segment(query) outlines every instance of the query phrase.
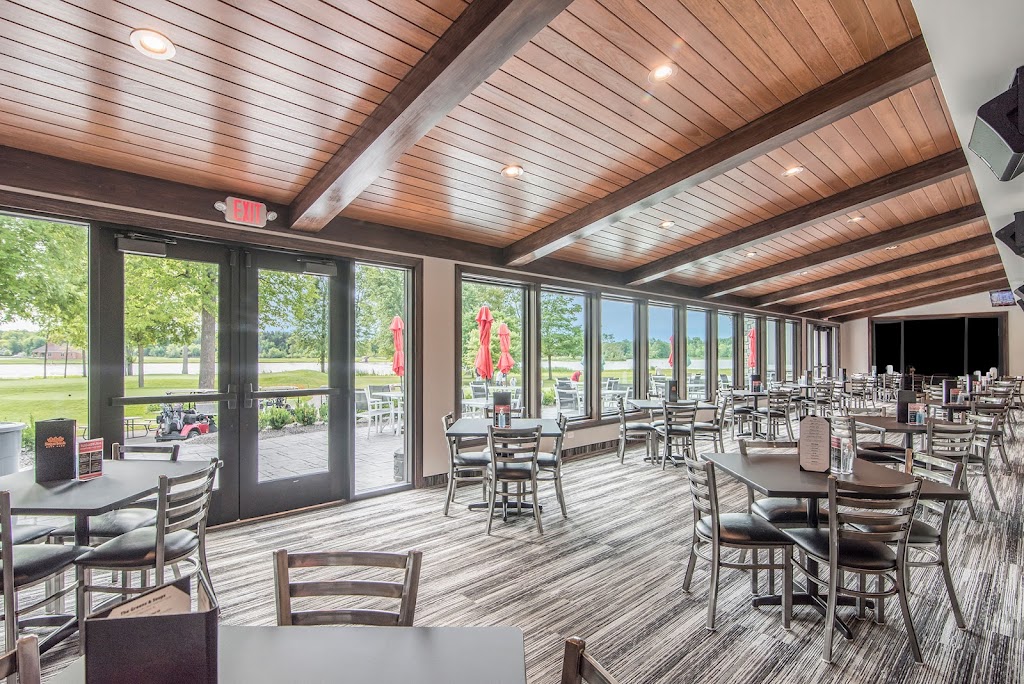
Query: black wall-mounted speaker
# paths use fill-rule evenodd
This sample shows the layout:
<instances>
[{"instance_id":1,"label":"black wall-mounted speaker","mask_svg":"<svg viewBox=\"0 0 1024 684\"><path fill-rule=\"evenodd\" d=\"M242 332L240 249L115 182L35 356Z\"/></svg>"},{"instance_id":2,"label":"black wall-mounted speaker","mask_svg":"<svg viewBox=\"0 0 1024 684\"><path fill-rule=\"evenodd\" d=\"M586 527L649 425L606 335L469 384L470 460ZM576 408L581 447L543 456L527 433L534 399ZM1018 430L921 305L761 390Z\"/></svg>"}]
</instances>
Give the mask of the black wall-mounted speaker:
<instances>
[{"instance_id":1,"label":"black wall-mounted speaker","mask_svg":"<svg viewBox=\"0 0 1024 684\"><path fill-rule=\"evenodd\" d=\"M1017 300L1017 304L1021 307L1022 310L1024 310L1024 299L1019 299L1021 300Z\"/></svg>"},{"instance_id":2,"label":"black wall-mounted speaker","mask_svg":"<svg viewBox=\"0 0 1024 684\"><path fill-rule=\"evenodd\" d=\"M1010 88L983 105L979 109L968 147L986 163L1000 181L1009 181L1024 172L1024 67L1020 67Z\"/></svg>"},{"instance_id":3,"label":"black wall-mounted speaker","mask_svg":"<svg viewBox=\"0 0 1024 684\"><path fill-rule=\"evenodd\" d=\"M1016 212L1013 221L997 231L994 236L1004 242L1016 255L1024 257L1024 212Z\"/></svg>"}]
</instances>

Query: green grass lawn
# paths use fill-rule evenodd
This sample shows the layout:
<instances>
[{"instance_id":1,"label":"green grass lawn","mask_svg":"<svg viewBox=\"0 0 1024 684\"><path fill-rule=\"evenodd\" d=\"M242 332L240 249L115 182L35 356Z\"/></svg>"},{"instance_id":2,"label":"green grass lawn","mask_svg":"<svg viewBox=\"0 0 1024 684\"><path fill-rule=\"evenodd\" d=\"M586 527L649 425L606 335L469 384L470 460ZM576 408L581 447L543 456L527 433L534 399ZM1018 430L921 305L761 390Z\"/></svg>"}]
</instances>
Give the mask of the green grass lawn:
<instances>
[{"instance_id":1,"label":"green grass lawn","mask_svg":"<svg viewBox=\"0 0 1024 684\"><path fill-rule=\"evenodd\" d=\"M0 421L11 421L29 423L39 420L58 417L72 418L81 423L87 423L86 378L62 378L0 379ZM127 396L161 395L171 390L192 391L198 386L198 375L146 375L146 388L138 388L135 376L126 378ZM260 388L289 386L302 389L319 387L326 384L328 376L313 369L260 374L259 380ZM362 388L372 384L398 384L401 380L394 375L366 376L355 376L356 388ZM158 412L145 405L124 406L125 415L133 417L153 417Z\"/></svg>"}]
</instances>

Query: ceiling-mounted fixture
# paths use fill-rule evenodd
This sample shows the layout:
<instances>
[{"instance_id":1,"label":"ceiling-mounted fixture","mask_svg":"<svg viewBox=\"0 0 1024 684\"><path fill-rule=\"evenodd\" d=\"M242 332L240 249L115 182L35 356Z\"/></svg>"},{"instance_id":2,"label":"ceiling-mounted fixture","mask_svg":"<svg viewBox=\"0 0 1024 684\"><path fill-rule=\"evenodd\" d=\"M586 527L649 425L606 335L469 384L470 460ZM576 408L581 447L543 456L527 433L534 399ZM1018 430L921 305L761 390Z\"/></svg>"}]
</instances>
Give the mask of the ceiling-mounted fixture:
<instances>
[{"instance_id":1,"label":"ceiling-mounted fixture","mask_svg":"<svg viewBox=\"0 0 1024 684\"><path fill-rule=\"evenodd\" d=\"M130 42L139 52L148 57L161 60L170 60L175 56L176 50L174 45L168 37L157 31L150 29L137 28L131 32L129 38Z\"/></svg>"}]
</instances>

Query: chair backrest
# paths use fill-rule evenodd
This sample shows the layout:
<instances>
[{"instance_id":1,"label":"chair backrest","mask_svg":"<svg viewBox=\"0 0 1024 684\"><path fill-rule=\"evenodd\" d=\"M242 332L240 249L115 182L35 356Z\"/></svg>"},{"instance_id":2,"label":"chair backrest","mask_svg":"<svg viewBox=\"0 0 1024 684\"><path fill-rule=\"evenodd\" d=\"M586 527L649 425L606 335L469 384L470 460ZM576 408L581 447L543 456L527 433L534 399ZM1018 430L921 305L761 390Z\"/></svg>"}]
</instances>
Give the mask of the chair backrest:
<instances>
[{"instance_id":1,"label":"chair backrest","mask_svg":"<svg viewBox=\"0 0 1024 684\"><path fill-rule=\"evenodd\" d=\"M128 445L113 443L111 447L111 460L167 460L177 463L181 444L159 445Z\"/></svg>"},{"instance_id":2,"label":"chair backrest","mask_svg":"<svg viewBox=\"0 0 1024 684\"><path fill-rule=\"evenodd\" d=\"M686 454L684 460L687 472L693 515L694 534L696 534L696 526L701 519L708 518L712 532L712 538L717 538L719 533L719 507L714 464L709 461L695 460Z\"/></svg>"},{"instance_id":3,"label":"chair backrest","mask_svg":"<svg viewBox=\"0 0 1024 684\"><path fill-rule=\"evenodd\" d=\"M921 480L917 478L907 484L889 485L868 485L839 480L831 474L828 480L830 557L833 573L837 564L839 543L843 540L869 542L894 543L898 544L897 557L905 557L907 539L921 489Z\"/></svg>"},{"instance_id":4,"label":"chair backrest","mask_svg":"<svg viewBox=\"0 0 1024 684\"><path fill-rule=\"evenodd\" d=\"M834 386L831 382L818 382L813 389L813 398L815 402L830 402L833 396Z\"/></svg>"},{"instance_id":5,"label":"chair backrest","mask_svg":"<svg viewBox=\"0 0 1024 684\"><path fill-rule=\"evenodd\" d=\"M367 386L367 390L370 395L381 393L386 393L391 391L391 385L374 385L372 384Z\"/></svg>"},{"instance_id":6,"label":"chair backrest","mask_svg":"<svg viewBox=\"0 0 1024 684\"><path fill-rule=\"evenodd\" d=\"M755 451L777 450L782 451L795 451L798 447L798 442L792 441L772 441L750 440L741 438L738 442L740 452L742 456L749 456Z\"/></svg>"},{"instance_id":7,"label":"chair backrest","mask_svg":"<svg viewBox=\"0 0 1024 684\"><path fill-rule=\"evenodd\" d=\"M616 407L621 429L624 432L626 428L626 414L624 397L620 396L615 397Z\"/></svg>"},{"instance_id":8,"label":"chair backrest","mask_svg":"<svg viewBox=\"0 0 1024 684\"><path fill-rule=\"evenodd\" d=\"M952 424L938 424L933 421L927 424L926 451L931 456L952 461L964 461L971 454L975 436L975 426L969 423L964 425Z\"/></svg>"},{"instance_id":9,"label":"chair backrest","mask_svg":"<svg viewBox=\"0 0 1024 684\"><path fill-rule=\"evenodd\" d=\"M853 376L851 379L851 392L855 394L862 394L866 393L868 382L868 378L861 376Z\"/></svg>"},{"instance_id":10,"label":"chair backrest","mask_svg":"<svg viewBox=\"0 0 1024 684\"><path fill-rule=\"evenodd\" d=\"M16 648L0 656L0 678L18 674L18 684L40 684L41 678L40 657L38 643L38 637L34 635L29 635L18 638Z\"/></svg>"},{"instance_id":11,"label":"chair backrest","mask_svg":"<svg viewBox=\"0 0 1024 684\"><path fill-rule=\"evenodd\" d=\"M369 395L367 387L355 390L355 409L357 413L368 411L369 407Z\"/></svg>"},{"instance_id":12,"label":"chair backrest","mask_svg":"<svg viewBox=\"0 0 1024 684\"><path fill-rule=\"evenodd\" d=\"M487 387L485 383L475 382L471 382L470 386L472 398L477 399L487 399Z\"/></svg>"},{"instance_id":13,"label":"chair backrest","mask_svg":"<svg viewBox=\"0 0 1024 684\"><path fill-rule=\"evenodd\" d=\"M857 428L855 420L852 416L846 415L833 415L831 421L831 435L840 439L849 439L855 454L857 449Z\"/></svg>"},{"instance_id":14,"label":"chair backrest","mask_svg":"<svg viewBox=\"0 0 1024 684\"><path fill-rule=\"evenodd\" d=\"M912 474L924 480L928 480L953 487L959 489L964 472L964 466L962 462L951 463L942 459L933 457L926 454L915 454ZM918 499L920 508L940 516L939 529L944 540L954 505L953 499L942 502L923 499Z\"/></svg>"},{"instance_id":15,"label":"chair backrest","mask_svg":"<svg viewBox=\"0 0 1024 684\"><path fill-rule=\"evenodd\" d=\"M767 399L769 409L773 411L788 411L791 407L793 395L791 390L781 388L776 390L769 390Z\"/></svg>"},{"instance_id":16,"label":"chair backrest","mask_svg":"<svg viewBox=\"0 0 1024 684\"><path fill-rule=\"evenodd\" d=\"M726 374L720 374L719 383L721 387L726 388L731 388L732 386L731 380L729 378Z\"/></svg>"},{"instance_id":17,"label":"chair backrest","mask_svg":"<svg viewBox=\"0 0 1024 684\"><path fill-rule=\"evenodd\" d=\"M665 426L668 430L679 427L689 427L691 430L696 419L697 407L698 402L695 400L686 400L684 401L671 402L665 401L662 402L662 416L665 422Z\"/></svg>"},{"instance_id":18,"label":"chair backrest","mask_svg":"<svg viewBox=\"0 0 1024 684\"><path fill-rule=\"evenodd\" d=\"M501 465L529 464L534 477L537 471L537 460L540 449L541 433L541 426L526 428L497 428L490 424L488 428L488 446L490 451L492 467L495 473L499 473Z\"/></svg>"},{"instance_id":19,"label":"chair backrest","mask_svg":"<svg viewBox=\"0 0 1024 684\"><path fill-rule=\"evenodd\" d=\"M190 530L203 539L217 470L223 463L215 458L210 460L207 467L197 472L175 477L160 475L157 498L156 543L156 564L157 584L163 584L163 569L165 557L165 536L181 530Z\"/></svg>"},{"instance_id":20,"label":"chair backrest","mask_svg":"<svg viewBox=\"0 0 1024 684\"><path fill-rule=\"evenodd\" d=\"M586 650L585 641L577 637L571 637L566 640L560 684L618 684L616 679L601 666Z\"/></svg>"},{"instance_id":21,"label":"chair backrest","mask_svg":"<svg viewBox=\"0 0 1024 684\"><path fill-rule=\"evenodd\" d=\"M579 399L576 390L571 388L565 389L556 387L557 404L560 411L565 410L575 412L579 410Z\"/></svg>"},{"instance_id":22,"label":"chair backrest","mask_svg":"<svg viewBox=\"0 0 1024 684\"><path fill-rule=\"evenodd\" d=\"M414 550L407 553L361 552L330 552L290 553L286 550L274 551L275 593L278 625L336 625L340 624L411 627L414 620L422 553ZM325 580L319 575L308 581L292 581L291 568L324 568L328 567L369 567L402 570L405 576L401 582L357 579L339 579ZM293 611L292 598L323 597L335 597L339 596L381 597L400 600L398 611L363 608L347 608Z\"/></svg>"},{"instance_id":23,"label":"chair backrest","mask_svg":"<svg viewBox=\"0 0 1024 684\"><path fill-rule=\"evenodd\" d=\"M979 456L986 457L994 441L995 434L1000 428L1000 414L971 413L966 416L966 423L974 427L975 429L973 444L975 451Z\"/></svg>"}]
</instances>

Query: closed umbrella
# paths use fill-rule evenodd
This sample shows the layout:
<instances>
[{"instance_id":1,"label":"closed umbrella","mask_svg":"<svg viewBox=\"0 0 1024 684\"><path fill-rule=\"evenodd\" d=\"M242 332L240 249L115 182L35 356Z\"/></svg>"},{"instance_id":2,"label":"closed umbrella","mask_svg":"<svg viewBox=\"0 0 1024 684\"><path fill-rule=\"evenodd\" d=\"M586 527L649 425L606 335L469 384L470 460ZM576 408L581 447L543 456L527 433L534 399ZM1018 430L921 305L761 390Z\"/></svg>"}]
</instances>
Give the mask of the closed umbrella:
<instances>
[{"instance_id":1,"label":"closed umbrella","mask_svg":"<svg viewBox=\"0 0 1024 684\"><path fill-rule=\"evenodd\" d=\"M510 353L510 330L504 322L499 325L498 334L500 349L500 354L497 366L498 371L507 375L512 369L515 363Z\"/></svg>"},{"instance_id":2,"label":"closed umbrella","mask_svg":"<svg viewBox=\"0 0 1024 684\"><path fill-rule=\"evenodd\" d=\"M669 367L674 367L674 335L670 335L669 341L670 345L670 353L668 359L668 363Z\"/></svg>"},{"instance_id":3,"label":"closed umbrella","mask_svg":"<svg viewBox=\"0 0 1024 684\"><path fill-rule=\"evenodd\" d=\"M482 306L480 309L476 318L479 328L479 342L480 346L475 361L475 368L477 375L486 380L491 379L494 371L490 348L491 340L491 329L493 321L493 316L487 306Z\"/></svg>"},{"instance_id":4,"label":"closed umbrella","mask_svg":"<svg viewBox=\"0 0 1024 684\"><path fill-rule=\"evenodd\" d=\"M751 328L748 333L748 345L749 349L747 361L747 364L750 369L755 369L757 366L757 347L756 328Z\"/></svg>"},{"instance_id":5,"label":"closed umbrella","mask_svg":"<svg viewBox=\"0 0 1024 684\"><path fill-rule=\"evenodd\" d=\"M400 377L404 376L405 368L404 342L403 337L404 323L401 317L396 315L392 321L390 327L393 337L394 353L392 365L392 369L395 374Z\"/></svg>"}]
</instances>

